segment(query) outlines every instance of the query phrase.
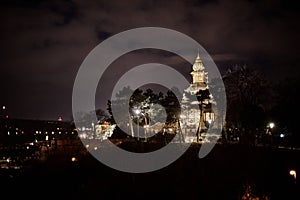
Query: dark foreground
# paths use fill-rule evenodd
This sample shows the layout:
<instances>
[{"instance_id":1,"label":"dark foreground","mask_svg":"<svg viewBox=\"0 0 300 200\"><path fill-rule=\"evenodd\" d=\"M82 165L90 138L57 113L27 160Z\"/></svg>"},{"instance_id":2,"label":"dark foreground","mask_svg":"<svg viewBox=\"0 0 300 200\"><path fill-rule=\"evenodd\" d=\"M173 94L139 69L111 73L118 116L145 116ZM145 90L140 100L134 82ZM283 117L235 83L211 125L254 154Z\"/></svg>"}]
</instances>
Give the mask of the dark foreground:
<instances>
[{"instance_id":1,"label":"dark foreground","mask_svg":"<svg viewBox=\"0 0 300 200\"><path fill-rule=\"evenodd\" d=\"M69 151L57 151L49 156L46 161L38 161L30 163L28 167L8 173L2 170L0 175L1 193L11 199L18 197L25 199L102 199L106 198L113 199L159 199L167 197L171 199L241 199L245 192L245 186L251 186L252 194L262 200L264 195L272 199L300 199L299 182L295 183L289 173L289 169L296 169L300 176L300 152L295 150L271 149L260 147L249 147L237 145L224 146L220 145L215 146L208 156L202 159L197 158L199 146L194 144L182 157L168 167L154 172L142 174L133 174L116 171L100 163L89 154ZM71 162L71 156L77 154L78 161Z\"/></svg>"}]
</instances>

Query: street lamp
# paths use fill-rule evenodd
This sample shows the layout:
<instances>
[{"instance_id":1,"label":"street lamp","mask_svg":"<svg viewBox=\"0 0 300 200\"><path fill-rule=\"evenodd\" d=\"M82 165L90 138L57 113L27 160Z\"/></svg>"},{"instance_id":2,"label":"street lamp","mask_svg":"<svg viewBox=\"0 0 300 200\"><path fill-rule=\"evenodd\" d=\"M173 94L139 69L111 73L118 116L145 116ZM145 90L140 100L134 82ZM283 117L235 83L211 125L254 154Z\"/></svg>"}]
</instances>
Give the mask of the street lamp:
<instances>
[{"instance_id":1,"label":"street lamp","mask_svg":"<svg viewBox=\"0 0 300 200\"><path fill-rule=\"evenodd\" d=\"M267 129L266 133L270 135L272 135L271 128L272 130L275 126L276 125L272 122L270 122L267 127Z\"/></svg>"},{"instance_id":2,"label":"street lamp","mask_svg":"<svg viewBox=\"0 0 300 200\"><path fill-rule=\"evenodd\" d=\"M140 137L139 132L139 116L141 112L141 110L139 109L135 109L134 111L137 116L137 136L138 138L137 139L139 140L139 135Z\"/></svg>"},{"instance_id":3,"label":"street lamp","mask_svg":"<svg viewBox=\"0 0 300 200\"><path fill-rule=\"evenodd\" d=\"M267 137L270 139L268 139L271 144L272 144L272 131L271 131L275 126L276 125L272 122L270 122L267 127L267 132L266 130Z\"/></svg>"},{"instance_id":4,"label":"street lamp","mask_svg":"<svg viewBox=\"0 0 300 200\"><path fill-rule=\"evenodd\" d=\"M294 181L296 184L296 171L294 170L290 170L289 173L292 177L293 176Z\"/></svg>"},{"instance_id":5,"label":"street lamp","mask_svg":"<svg viewBox=\"0 0 300 200\"><path fill-rule=\"evenodd\" d=\"M91 123L92 127L92 135L93 139L96 139L95 130L95 126L94 122Z\"/></svg>"},{"instance_id":6,"label":"street lamp","mask_svg":"<svg viewBox=\"0 0 300 200\"><path fill-rule=\"evenodd\" d=\"M145 123L144 128L144 135L145 141L147 141L148 131L148 130L150 123L150 118L148 113L144 113L146 114L143 114Z\"/></svg>"}]
</instances>

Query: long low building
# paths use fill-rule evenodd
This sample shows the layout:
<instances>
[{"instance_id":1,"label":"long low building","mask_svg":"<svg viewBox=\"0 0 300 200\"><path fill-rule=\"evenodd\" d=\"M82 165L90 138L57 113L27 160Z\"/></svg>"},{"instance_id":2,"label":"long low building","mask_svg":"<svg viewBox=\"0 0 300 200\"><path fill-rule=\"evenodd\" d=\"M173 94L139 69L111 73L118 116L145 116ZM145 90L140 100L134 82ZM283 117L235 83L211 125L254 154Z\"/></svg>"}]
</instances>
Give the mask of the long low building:
<instances>
[{"instance_id":1,"label":"long low building","mask_svg":"<svg viewBox=\"0 0 300 200\"><path fill-rule=\"evenodd\" d=\"M0 121L0 137L2 142L13 140L15 142L31 141L32 139L41 140L49 140L53 138L57 139L61 139L77 135L75 127L71 122L67 121L43 120L21 119L12 119L2 118Z\"/></svg>"}]
</instances>

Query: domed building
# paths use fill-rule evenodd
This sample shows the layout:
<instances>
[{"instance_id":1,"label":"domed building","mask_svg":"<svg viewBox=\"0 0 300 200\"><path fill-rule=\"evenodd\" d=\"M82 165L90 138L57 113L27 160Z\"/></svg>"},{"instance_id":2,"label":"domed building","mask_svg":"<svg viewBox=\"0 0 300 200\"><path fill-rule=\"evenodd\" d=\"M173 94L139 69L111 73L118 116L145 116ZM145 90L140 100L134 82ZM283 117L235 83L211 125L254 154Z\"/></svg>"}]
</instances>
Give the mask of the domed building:
<instances>
[{"instance_id":1,"label":"domed building","mask_svg":"<svg viewBox=\"0 0 300 200\"><path fill-rule=\"evenodd\" d=\"M192 72L190 73L192 76L192 81L189 87L184 91L183 96L181 103L181 108L180 123L182 134L184 137L185 142L200 142L202 135L213 122L214 120L214 114L211 108L211 104L214 103L213 96L209 93L208 78L208 74L205 70L205 68L198 52L198 54L192 67Z\"/></svg>"}]
</instances>

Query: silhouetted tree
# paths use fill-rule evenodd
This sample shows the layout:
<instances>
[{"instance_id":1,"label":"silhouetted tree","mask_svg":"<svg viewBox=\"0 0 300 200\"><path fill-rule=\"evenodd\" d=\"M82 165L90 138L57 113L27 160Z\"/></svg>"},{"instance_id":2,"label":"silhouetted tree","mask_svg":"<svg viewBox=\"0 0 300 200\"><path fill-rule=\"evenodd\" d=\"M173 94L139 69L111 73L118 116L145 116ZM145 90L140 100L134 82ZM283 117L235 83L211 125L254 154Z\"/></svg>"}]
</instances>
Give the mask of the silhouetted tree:
<instances>
[{"instance_id":1,"label":"silhouetted tree","mask_svg":"<svg viewBox=\"0 0 300 200\"><path fill-rule=\"evenodd\" d=\"M245 66L235 66L230 68L223 78L226 89L227 98L228 102L227 122L229 126L234 126L241 130L245 130L243 135L246 143L250 141L254 136L255 129L262 128L265 124L265 111L270 103L271 90L269 82L263 77L263 75L253 68L249 68Z\"/></svg>"},{"instance_id":2,"label":"silhouetted tree","mask_svg":"<svg viewBox=\"0 0 300 200\"><path fill-rule=\"evenodd\" d=\"M179 116L181 111L180 104L180 102L177 97L181 97L180 90L179 92L178 88L171 88L171 90L169 90L168 89L167 94L164 99L162 104L166 110L167 114L167 124L177 123L178 119L179 121Z\"/></svg>"},{"instance_id":3,"label":"silhouetted tree","mask_svg":"<svg viewBox=\"0 0 300 200\"><path fill-rule=\"evenodd\" d=\"M298 134L299 130L298 125L298 119L297 114L300 110L299 107L300 97L298 94L300 90L300 81L299 77L295 78L291 78L280 81L274 86L277 90L277 94L276 101L274 100L276 104L270 112L268 117L276 123L276 128L287 137L290 146L296 146L294 145L300 146L300 134Z\"/></svg>"},{"instance_id":4,"label":"silhouetted tree","mask_svg":"<svg viewBox=\"0 0 300 200\"><path fill-rule=\"evenodd\" d=\"M197 99L199 104L200 114L200 118L198 128L196 133L197 139L197 143L199 140L200 135L201 137L201 131L205 128L201 126L204 125L204 112L206 111L210 111L211 109L211 104L212 99L210 93L208 89L204 89L206 90L199 90L196 94Z\"/></svg>"},{"instance_id":5,"label":"silhouetted tree","mask_svg":"<svg viewBox=\"0 0 300 200\"><path fill-rule=\"evenodd\" d=\"M91 127L93 122L95 125L103 122L109 119L109 116L104 110L100 109L96 109L95 111L85 112L80 113L76 116L78 116L78 120L77 121L76 126L83 127ZM75 127L74 120L71 120L71 125ZM96 113L96 120L95 122L94 116Z\"/></svg>"}]
</instances>

